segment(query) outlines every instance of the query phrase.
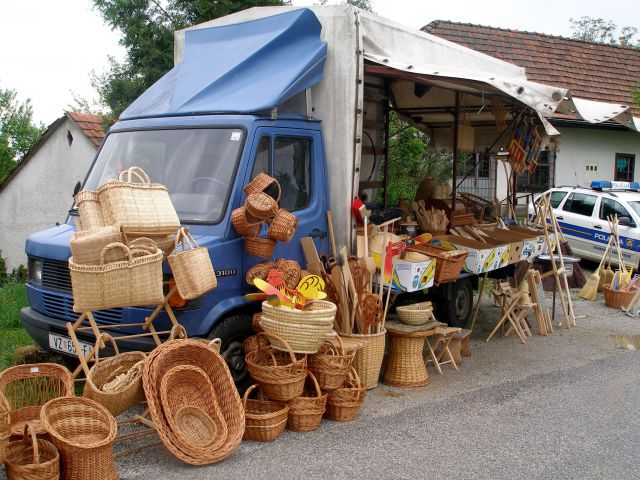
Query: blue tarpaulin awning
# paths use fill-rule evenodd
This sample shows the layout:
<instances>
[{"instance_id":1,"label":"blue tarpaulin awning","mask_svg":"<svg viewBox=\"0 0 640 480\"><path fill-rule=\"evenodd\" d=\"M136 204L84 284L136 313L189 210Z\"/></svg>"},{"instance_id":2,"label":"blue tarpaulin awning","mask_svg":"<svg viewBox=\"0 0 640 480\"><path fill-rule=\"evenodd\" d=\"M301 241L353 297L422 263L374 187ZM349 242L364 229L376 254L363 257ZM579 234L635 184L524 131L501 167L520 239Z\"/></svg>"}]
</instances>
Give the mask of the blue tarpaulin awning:
<instances>
[{"instance_id":1,"label":"blue tarpaulin awning","mask_svg":"<svg viewBox=\"0 0 640 480\"><path fill-rule=\"evenodd\" d=\"M321 25L314 13L307 9L300 9L278 15L232 25L185 31L185 43L182 61L147 90L121 114L120 119L216 113L243 114L269 111L320 81L323 77L323 68L327 54L327 44L320 39Z\"/></svg>"}]
</instances>

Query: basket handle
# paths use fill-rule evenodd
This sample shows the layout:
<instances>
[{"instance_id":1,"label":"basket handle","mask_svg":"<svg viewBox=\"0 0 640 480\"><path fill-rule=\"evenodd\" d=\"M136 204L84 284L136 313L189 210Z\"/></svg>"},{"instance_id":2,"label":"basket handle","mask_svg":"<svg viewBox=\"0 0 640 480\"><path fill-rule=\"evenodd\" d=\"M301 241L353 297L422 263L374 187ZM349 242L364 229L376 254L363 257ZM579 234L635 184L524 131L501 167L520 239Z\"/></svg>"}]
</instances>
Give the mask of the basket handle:
<instances>
[{"instance_id":1,"label":"basket handle","mask_svg":"<svg viewBox=\"0 0 640 480\"><path fill-rule=\"evenodd\" d=\"M222 344L222 340L219 338L215 338L208 343L208 346L218 353L219 354L221 350Z\"/></svg>"},{"instance_id":2,"label":"basket handle","mask_svg":"<svg viewBox=\"0 0 640 480\"><path fill-rule=\"evenodd\" d=\"M40 457L38 443L35 429L31 423L32 422L25 423L23 439L25 443L29 443L29 435L33 450L33 464L40 464Z\"/></svg>"},{"instance_id":3,"label":"basket handle","mask_svg":"<svg viewBox=\"0 0 640 480\"><path fill-rule=\"evenodd\" d=\"M322 392L320 388L319 384L315 376L311 371L312 370L308 370L308 377L310 377L316 389L316 397L318 398L322 396Z\"/></svg>"},{"instance_id":4,"label":"basket handle","mask_svg":"<svg viewBox=\"0 0 640 480\"><path fill-rule=\"evenodd\" d=\"M295 354L291 348L288 342L281 337L275 334L267 332L262 332L257 334L258 339L258 343L259 349L263 348L260 341L261 338L267 338L265 339L273 338L282 344L287 350L287 352L291 358L293 364L297 361Z\"/></svg>"},{"instance_id":5,"label":"basket handle","mask_svg":"<svg viewBox=\"0 0 640 480\"><path fill-rule=\"evenodd\" d=\"M360 377L355 367L351 366L350 373L350 374L354 379L358 388L362 388L362 385Z\"/></svg>"},{"instance_id":6,"label":"basket handle","mask_svg":"<svg viewBox=\"0 0 640 480\"><path fill-rule=\"evenodd\" d=\"M118 242L113 242L105 246L100 253L99 257L99 261L100 265L104 265L104 258L107 252L112 249L116 248L120 248L125 254L130 263L132 259L131 253L128 247L122 243Z\"/></svg>"},{"instance_id":7,"label":"basket handle","mask_svg":"<svg viewBox=\"0 0 640 480\"><path fill-rule=\"evenodd\" d=\"M169 340L172 340L180 338L185 339L187 338L187 335L186 330L184 326L180 324L175 324L171 329L170 335L169 336Z\"/></svg>"},{"instance_id":8,"label":"basket handle","mask_svg":"<svg viewBox=\"0 0 640 480\"><path fill-rule=\"evenodd\" d=\"M198 248L198 245L193 238L189 232L188 227L181 227L176 236L174 244L174 249L173 254L177 254L179 245L181 246L181 251L184 252L188 250L185 247L185 242L189 249L190 250L194 250Z\"/></svg>"},{"instance_id":9,"label":"basket handle","mask_svg":"<svg viewBox=\"0 0 640 480\"><path fill-rule=\"evenodd\" d=\"M131 181L133 176L138 179L140 183L145 184L151 183L147 173L139 167L133 166L126 170L123 170L119 175L119 180L124 181L125 173L127 177L126 181L129 183L135 183Z\"/></svg>"},{"instance_id":10,"label":"basket handle","mask_svg":"<svg viewBox=\"0 0 640 480\"><path fill-rule=\"evenodd\" d=\"M98 365L100 361L99 354L100 350L106 347L106 341L110 341L111 345L115 352L115 356L119 356L120 353L114 338L108 333L105 332L100 334L97 338L94 349L95 350L94 359L94 365Z\"/></svg>"},{"instance_id":11,"label":"basket handle","mask_svg":"<svg viewBox=\"0 0 640 480\"><path fill-rule=\"evenodd\" d=\"M253 384L246 390L243 396L243 408L246 412L246 403L249 396L252 391L257 388L257 384Z\"/></svg>"},{"instance_id":12,"label":"basket handle","mask_svg":"<svg viewBox=\"0 0 640 480\"><path fill-rule=\"evenodd\" d=\"M147 237L139 237L129 242L127 242L127 246L131 249L132 248L136 248L149 249L154 252L158 249L157 244L151 239Z\"/></svg>"}]
</instances>

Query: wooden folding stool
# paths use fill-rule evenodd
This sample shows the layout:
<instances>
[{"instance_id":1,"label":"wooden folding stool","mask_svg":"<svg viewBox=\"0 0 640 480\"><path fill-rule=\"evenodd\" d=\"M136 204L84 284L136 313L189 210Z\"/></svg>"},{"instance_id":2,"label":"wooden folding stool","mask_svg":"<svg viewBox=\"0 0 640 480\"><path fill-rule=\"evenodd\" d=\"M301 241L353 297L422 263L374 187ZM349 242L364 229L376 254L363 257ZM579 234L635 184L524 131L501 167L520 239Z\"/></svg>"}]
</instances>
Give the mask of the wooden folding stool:
<instances>
[{"instance_id":1,"label":"wooden folding stool","mask_svg":"<svg viewBox=\"0 0 640 480\"><path fill-rule=\"evenodd\" d=\"M462 328L448 327L438 327L434 329L433 334L427 337L427 342L425 342L429 351L429 358L426 359L426 364L433 363L439 374L443 375L441 365L450 364L458 371L458 368L451 351L449 345L454 335L460 332ZM439 354L435 353L439 348ZM448 358L444 361L443 357Z\"/></svg>"}]
</instances>

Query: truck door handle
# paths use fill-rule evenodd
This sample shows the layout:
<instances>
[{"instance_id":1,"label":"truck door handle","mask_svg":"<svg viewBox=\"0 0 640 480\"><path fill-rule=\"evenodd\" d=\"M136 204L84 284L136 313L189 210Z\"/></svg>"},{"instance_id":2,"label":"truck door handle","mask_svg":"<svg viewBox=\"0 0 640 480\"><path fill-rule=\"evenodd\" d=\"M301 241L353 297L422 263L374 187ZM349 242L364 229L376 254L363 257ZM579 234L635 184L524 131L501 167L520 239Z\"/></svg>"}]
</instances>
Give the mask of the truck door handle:
<instances>
[{"instance_id":1,"label":"truck door handle","mask_svg":"<svg viewBox=\"0 0 640 480\"><path fill-rule=\"evenodd\" d=\"M310 232L309 236L313 238L326 238L327 236L327 232L325 231L320 231L319 229L315 229Z\"/></svg>"},{"instance_id":2,"label":"truck door handle","mask_svg":"<svg viewBox=\"0 0 640 480\"><path fill-rule=\"evenodd\" d=\"M562 216L556 216L556 219L559 220L564 220Z\"/></svg>"},{"instance_id":3,"label":"truck door handle","mask_svg":"<svg viewBox=\"0 0 640 480\"><path fill-rule=\"evenodd\" d=\"M598 229L600 229L601 231L602 227L603 226L597 225L593 225L593 228Z\"/></svg>"}]
</instances>

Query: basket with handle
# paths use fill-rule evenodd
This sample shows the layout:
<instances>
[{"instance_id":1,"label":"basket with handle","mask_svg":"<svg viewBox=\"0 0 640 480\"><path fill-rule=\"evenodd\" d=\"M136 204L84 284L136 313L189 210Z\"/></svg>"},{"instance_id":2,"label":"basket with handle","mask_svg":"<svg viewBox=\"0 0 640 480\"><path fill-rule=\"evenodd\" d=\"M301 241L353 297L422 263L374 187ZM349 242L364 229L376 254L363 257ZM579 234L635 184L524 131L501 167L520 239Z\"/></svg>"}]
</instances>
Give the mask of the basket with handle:
<instances>
[{"instance_id":1,"label":"basket with handle","mask_svg":"<svg viewBox=\"0 0 640 480\"><path fill-rule=\"evenodd\" d=\"M254 237L258 235L261 229L262 224L262 220L253 217L247 213L246 208L243 206L232 211L231 220L234 227L238 234L244 237Z\"/></svg>"},{"instance_id":2,"label":"basket with handle","mask_svg":"<svg viewBox=\"0 0 640 480\"><path fill-rule=\"evenodd\" d=\"M168 370L162 377L160 387L160 396L168 425L176 437L176 444L181 450L197 455L201 452L205 455L218 449L225 443L228 435L227 425L217 401L215 389L211 381L203 370L193 365L177 365Z\"/></svg>"},{"instance_id":3,"label":"basket with handle","mask_svg":"<svg viewBox=\"0 0 640 480\"><path fill-rule=\"evenodd\" d=\"M340 388L343 384L351 368L354 356L353 352L347 352L340 337L336 335L337 345L330 341L323 343L320 347L317 353L310 356L308 361L309 365L309 369L315 376L322 391L331 391Z\"/></svg>"},{"instance_id":4,"label":"basket with handle","mask_svg":"<svg viewBox=\"0 0 640 480\"><path fill-rule=\"evenodd\" d=\"M155 253L149 253L147 249L139 248L130 249L122 243L112 243L104 247L100 255L99 265L85 265L77 264L72 257L69 262L74 300L73 310L77 312L108 309L110 308L161 304L164 298L162 286L162 266L163 256L162 251L156 248ZM105 263L105 258L110 250L122 250L125 259L109 263Z\"/></svg>"},{"instance_id":5,"label":"basket with handle","mask_svg":"<svg viewBox=\"0 0 640 480\"><path fill-rule=\"evenodd\" d=\"M144 394L141 381L143 363L146 357L145 352L133 351L120 353L115 341L109 334L103 332L96 341L95 352L95 363L86 374L83 396L93 400L104 406L112 415L117 416L132 407L144 401ZM100 349L104 347L106 340L110 342L115 353L114 357L102 359L99 354Z\"/></svg>"},{"instance_id":6,"label":"basket with handle","mask_svg":"<svg viewBox=\"0 0 640 480\"><path fill-rule=\"evenodd\" d=\"M424 254L430 257L436 258L436 270L434 280L436 285L453 281L457 279L465 263L468 253L462 250L456 251L449 251L439 246L432 244L418 244L407 248L408 251L412 251Z\"/></svg>"},{"instance_id":7,"label":"basket with handle","mask_svg":"<svg viewBox=\"0 0 640 480\"><path fill-rule=\"evenodd\" d=\"M375 388L378 383L381 368L384 356L386 329L381 332L373 334L340 334L345 338L352 338L364 343L363 347L357 351L354 358L353 365L359 376L363 386L367 389Z\"/></svg>"},{"instance_id":8,"label":"basket with handle","mask_svg":"<svg viewBox=\"0 0 640 480\"><path fill-rule=\"evenodd\" d=\"M298 358L285 340L272 333L264 332L256 335L258 342L258 348L247 353L245 358L249 372L252 378L260 384L264 392L270 399L278 401L287 401L297 397L302 394L307 373L307 357L303 355ZM286 347L286 352L276 350L271 346L270 341L276 341Z\"/></svg>"},{"instance_id":9,"label":"basket with handle","mask_svg":"<svg viewBox=\"0 0 640 480\"><path fill-rule=\"evenodd\" d=\"M194 465L204 465L222 460L230 455L238 446L243 436L245 423L242 403L226 362L219 353L219 340L208 344L190 339L173 339L165 342L153 350L147 357L143 371L143 384L150 414L162 442L171 453L184 462ZM173 368L179 366L191 366L202 370L213 386L217 403L227 428L227 434L224 443L215 449L184 449L171 425L161 397L163 376ZM193 417L193 412L180 412L176 409L175 416L186 415ZM192 420L209 424L209 420L200 418Z\"/></svg>"},{"instance_id":10,"label":"basket with handle","mask_svg":"<svg viewBox=\"0 0 640 480\"><path fill-rule=\"evenodd\" d=\"M71 253L75 263L89 265L95 265L99 264L100 253L104 247L111 243L122 241L120 230L114 226L107 226L95 228L88 230L81 230L73 233L70 240L70 245ZM119 259L118 255L110 252L104 259L108 263Z\"/></svg>"},{"instance_id":11,"label":"basket with handle","mask_svg":"<svg viewBox=\"0 0 640 480\"><path fill-rule=\"evenodd\" d=\"M631 291L615 290L611 288L610 284L604 284L604 297L605 305L612 308L627 308L629 305L635 294L635 291Z\"/></svg>"},{"instance_id":12,"label":"basket with handle","mask_svg":"<svg viewBox=\"0 0 640 480\"><path fill-rule=\"evenodd\" d=\"M262 220L266 220L274 217L278 211L278 204L276 200L269 195L263 192L255 193L248 194L245 203L246 212L253 217Z\"/></svg>"},{"instance_id":13,"label":"basket with handle","mask_svg":"<svg viewBox=\"0 0 640 480\"><path fill-rule=\"evenodd\" d=\"M174 251L169 255L168 259L179 293L182 298L187 300L196 298L217 287L217 281L214 269L207 249L199 246L190 234L188 228L181 228L176 236Z\"/></svg>"},{"instance_id":14,"label":"basket with handle","mask_svg":"<svg viewBox=\"0 0 640 480\"><path fill-rule=\"evenodd\" d=\"M289 406L285 403L281 402L266 400L262 391L259 386L254 384L247 389L243 397L245 412L245 429L243 440L266 441L274 441L285 430L287 422L289 410ZM248 398L252 391L257 388L259 391L259 399L252 399Z\"/></svg>"},{"instance_id":15,"label":"basket with handle","mask_svg":"<svg viewBox=\"0 0 640 480\"><path fill-rule=\"evenodd\" d=\"M275 268L275 262L268 260L256 264L248 269L245 276L245 280L248 285L252 286L254 285L253 280L257 278L262 280L266 280L269 272Z\"/></svg>"},{"instance_id":16,"label":"basket with handle","mask_svg":"<svg viewBox=\"0 0 640 480\"><path fill-rule=\"evenodd\" d=\"M117 432L117 424L114 418L105 407L90 399L79 397L64 397L51 400L43 406L41 414L42 422L60 453L62 478L77 480L91 480L97 478L104 480L120 480L115 468L112 445Z\"/></svg>"},{"instance_id":17,"label":"basket with handle","mask_svg":"<svg viewBox=\"0 0 640 480\"><path fill-rule=\"evenodd\" d=\"M249 254L261 258L272 258L277 242L269 238L260 238L262 237L245 237L244 239L245 247L245 251Z\"/></svg>"},{"instance_id":18,"label":"basket with handle","mask_svg":"<svg viewBox=\"0 0 640 480\"><path fill-rule=\"evenodd\" d=\"M10 415L11 407L6 397L0 392L0 463L4 462L7 447L9 439L11 435L10 426Z\"/></svg>"},{"instance_id":19,"label":"basket with handle","mask_svg":"<svg viewBox=\"0 0 640 480\"><path fill-rule=\"evenodd\" d=\"M247 195L254 193L258 193L265 192L274 198L276 202L280 202L281 192L281 188L279 182L274 178L263 172L260 172L245 186L244 191Z\"/></svg>"},{"instance_id":20,"label":"basket with handle","mask_svg":"<svg viewBox=\"0 0 640 480\"><path fill-rule=\"evenodd\" d=\"M97 192L85 190L76 193L75 200L83 230L88 230L103 227L107 225L104 218L101 204Z\"/></svg>"},{"instance_id":21,"label":"basket with handle","mask_svg":"<svg viewBox=\"0 0 640 480\"><path fill-rule=\"evenodd\" d=\"M140 167L132 167L121 172L117 180L110 180L99 187L97 191L106 224L118 226L126 233L151 233L156 235L174 233L180 226L179 218L169 196L168 190L164 185L151 183L147 174Z\"/></svg>"},{"instance_id":22,"label":"basket with handle","mask_svg":"<svg viewBox=\"0 0 640 480\"><path fill-rule=\"evenodd\" d=\"M270 222L268 233L270 239L282 242L289 242L293 237L297 228L298 220L296 216L284 209L280 208Z\"/></svg>"},{"instance_id":23,"label":"basket with handle","mask_svg":"<svg viewBox=\"0 0 640 480\"><path fill-rule=\"evenodd\" d=\"M28 422L24 427L24 434L22 438L11 442L8 447L5 462L5 466L8 480L58 480L60 477L60 472L59 453L55 446L50 442L46 440L37 438L35 428Z\"/></svg>"},{"instance_id":24,"label":"basket with handle","mask_svg":"<svg viewBox=\"0 0 640 480\"><path fill-rule=\"evenodd\" d=\"M362 383L355 368L351 368L348 376L341 387L329 393L327 401L327 406L324 418L335 421L344 422L351 421L355 419L364 402L366 394L366 388Z\"/></svg>"},{"instance_id":25,"label":"basket with handle","mask_svg":"<svg viewBox=\"0 0 640 480\"><path fill-rule=\"evenodd\" d=\"M433 310L432 303L429 301L425 302L421 302L409 305L395 307L401 322L407 325L412 325L416 326L423 325L432 319L433 313L432 315Z\"/></svg>"},{"instance_id":26,"label":"basket with handle","mask_svg":"<svg viewBox=\"0 0 640 480\"><path fill-rule=\"evenodd\" d=\"M42 406L48 401L55 398L74 395L74 389L72 376L68 369L58 364L52 363L40 363L19 365L6 369L0 373L0 394L4 395L10 404L11 410L10 416L11 424L10 430L12 435L20 435L24 430L25 424L30 422L38 435L46 432L40 421L40 413Z\"/></svg>"},{"instance_id":27,"label":"basket with handle","mask_svg":"<svg viewBox=\"0 0 640 480\"><path fill-rule=\"evenodd\" d=\"M308 372L308 377L311 381L312 387L304 394L287 402L289 409L289 413L287 423L287 429L298 432L307 432L315 430L320 426L322 417L326 410L327 394L322 392L316 378L313 373Z\"/></svg>"}]
</instances>

